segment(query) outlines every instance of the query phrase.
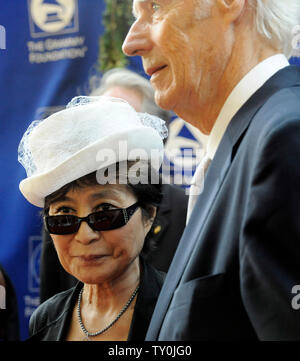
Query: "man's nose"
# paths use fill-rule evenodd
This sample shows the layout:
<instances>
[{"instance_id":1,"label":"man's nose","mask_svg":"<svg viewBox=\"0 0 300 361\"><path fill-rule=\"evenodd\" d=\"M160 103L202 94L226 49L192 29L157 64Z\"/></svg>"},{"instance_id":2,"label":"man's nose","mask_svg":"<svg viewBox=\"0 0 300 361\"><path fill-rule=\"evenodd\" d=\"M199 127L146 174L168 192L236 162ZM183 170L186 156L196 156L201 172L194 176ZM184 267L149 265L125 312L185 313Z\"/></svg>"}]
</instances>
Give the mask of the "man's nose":
<instances>
[{"instance_id":1,"label":"man's nose","mask_svg":"<svg viewBox=\"0 0 300 361\"><path fill-rule=\"evenodd\" d=\"M95 240L99 238L99 234L98 232L93 230L88 224L87 222L83 221L82 221L78 230L76 234L75 235L75 239L79 242L83 244L88 244Z\"/></svg>"},{"instance_id":2,"label":"man's nose","mask_svg":"<svg viewBox=\"0 0 300 361\"><path fill-rule=\"evenodd\" d=\"M131 27L125 39L123 44L122 49L125 55L130 56L138 56L136 55L142 56L151 50L152 46L151 40L149 36L149 30L147 24L139 20L137 20Z\"/></svg>"}]
</instances>

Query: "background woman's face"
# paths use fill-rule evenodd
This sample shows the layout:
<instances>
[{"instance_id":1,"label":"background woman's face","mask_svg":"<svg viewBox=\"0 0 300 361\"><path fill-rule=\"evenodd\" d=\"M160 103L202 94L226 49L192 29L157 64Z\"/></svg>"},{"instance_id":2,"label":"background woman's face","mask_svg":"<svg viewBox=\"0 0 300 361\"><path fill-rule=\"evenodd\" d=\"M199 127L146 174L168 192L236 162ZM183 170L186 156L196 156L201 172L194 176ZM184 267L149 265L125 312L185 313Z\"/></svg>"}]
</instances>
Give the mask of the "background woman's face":
<instances>
[{"instance_id":1,"label":"background woman's face","mask_svg":"<svg viewBox=\"0 0 300 361\"><path fill-rule=\"evenodd\" d=\"M60 261L65 270L81 281L88 284L97 284L111 282L133 271L138 265L138 257L143 247L145 237L152 225L151 221L143 218L141 208L138 208L125 226L114 230L106 231L93 231L86 222L82 222L77 233L66 235L51 235ZM84 217L91 213L105 209L126 208L135 203L137 200L134 194L130 191L126 185L97 185L71 190L62 198L52 203L49 209L49 215L69 214Z\"/></svg>"}]
</instances>

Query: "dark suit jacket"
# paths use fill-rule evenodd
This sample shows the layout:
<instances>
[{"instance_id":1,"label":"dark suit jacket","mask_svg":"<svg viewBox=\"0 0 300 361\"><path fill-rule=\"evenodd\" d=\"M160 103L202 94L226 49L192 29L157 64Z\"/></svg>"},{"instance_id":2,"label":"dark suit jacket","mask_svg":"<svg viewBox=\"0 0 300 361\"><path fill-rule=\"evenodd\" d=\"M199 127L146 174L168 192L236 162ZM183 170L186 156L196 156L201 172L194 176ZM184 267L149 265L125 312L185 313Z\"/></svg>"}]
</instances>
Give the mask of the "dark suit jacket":
<instances>
[{"instance_id":1,"label":"dark suit jacket","mask_svg":"<svg viewBox=\"0 0 300 361\"><path fill-rule=\"evenodd\" d=\"M69 330L73 309L77 302L79 293L83 286L82 282L78 282L76 286L66 291L59 293L48 300L38 307L30 318L29 332L30 336L29 341L64 341ZM143 341L145 337L147 330L155 305L157 299L165 277L164 273L158 271L141 259L142 266L141 281L133 316L129 334L128 341Z\"/></svg>"},{"instance_id":2,"label":"dark suit jacket","mask_svg":"<svg viewBox=\"0 0 300 361\"><path fill-rule=\"evenodd\" d=\"M300 68L292 66L278 72L255 93L233 118L226 131L206 175L204 190L198 199L193 213L181 239L161 292L147 335L147 340L300 340L300 312L292 308L291 301L294 296L291 291L294 285L300 284Z\"/></svg>"},{"instance_id":3,"label":"dark suit jacket","mask_svg":"<svg viewBox=\"0 0 300 361\"><path fill-rule=\"evenodd\" d=\"M185 227L188 198L182 188L172 185L162 185L163 198L160 206L157 212L157 216L151 229L152 234L151 236L156 244L156 249L152 251L147 258L147 261L160 271L167 272L169 266L171 262L178 243ZM55 294L73 287L78 281L66 272L61 266L59 261L51 239L48 233L44 232L43 237L40 270L40 300L43 302Z\"/></svg>"}]
</instances>

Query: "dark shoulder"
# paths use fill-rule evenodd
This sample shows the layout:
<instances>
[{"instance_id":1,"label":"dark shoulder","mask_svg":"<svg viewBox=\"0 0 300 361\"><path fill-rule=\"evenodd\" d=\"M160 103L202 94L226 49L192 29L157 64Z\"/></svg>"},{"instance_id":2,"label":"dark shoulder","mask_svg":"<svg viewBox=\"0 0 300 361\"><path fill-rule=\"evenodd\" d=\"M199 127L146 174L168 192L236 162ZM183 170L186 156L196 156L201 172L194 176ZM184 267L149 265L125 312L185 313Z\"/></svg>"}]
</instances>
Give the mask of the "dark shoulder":
<instances>
[{"instance_id":1,"label":"dark shoulder","mask_svg":"<svg viewBox=\"0 0 300 361\"><path fill-rule=\"evenodd\" d=\"M255 115L247 132L245 139L246 150L250 158L254 157L258 161L264 161L268 160L272 161L276 159L281 162L283 155L279 152L289 152L293 149L299 149L300 125L300 86L296 86L282 89L271 96Z\"/></svg>"},{"instance_id":2,"label":"dark shoulder","mask_svg":"<svg viewBox=\"0 0 300 361\"><path fill-rule=\"evenodd\" d=\"M158 270L151 265L151 264L144 260L143 261L143 267L142 280L143 284L147 285L156 285L157 289L160 290L164 282L166 275L166 273Z\"/></svg>"},{"instance_id":3,"label":"dark shoulder","mask_svg":"<svg viewBox=\"0 0 300 361\"><path fill-rule=\"evenodd\" d=\"M162 188L163 200L160 206L162 212L167 211L177 212L181 212L185 213L187 208L188 198L185 192L185 189L177 185L171 184L163 184Z\"/></svg>"},{"instance_id":4,"label":"dark shoulder","mask_svg":"<svg viewBox=\"0 0 300 361\"><path fill-rule=\"evenodd\" d=\"M163 184L162 188L162 192L170 197L177 197L175 198L181 197L179 198L185 199L185 190L181 187L177 185L173 184Z\"/></svg>"},{"instance_id":5,"label":"dark shoulder","mask_svg":"<svg viewBox=\"0 0 300 361\"><path fill-rule=\"evenodd\" d=\"M44 302L35 310L30 319L29 327L30 331L30 336L40 331L44 328L59 320L64 314L64 313L68 311L71 305L71 299L76 287L70 289L57 294L53 296Z\"/></svg>"},{"instance_id":6,"label":"dark shoulder","mask_svg":"<svg viewBox=\"0 0 300 361\"><path fill-rule=\"evenodd\" d=\"M271 135L276 132L284 130L293 129L296 119L296 124L299 125L298 121L300 117L300 86L295 87L285 88L277 92L272 96L268 100L259 111L256 117L256 119L264 118L264 122L258 122L257 126L260 126L264 137Z\"/></svg>"},{"instance_id":7,"label":"dark shoulder","mask_svg":"<svg viewBox=\"0 0 300 361\"><path fill-rule=\"evenodd\" d=\"M140 256L140 260L142 268L139 295L137 299L137 308L147 313L149 319L150 318L164 282L166 274L164 272L160 271L155 268L141 257ZM146 317L145 313L142 317Z\"/></svg>"}]
</instances>

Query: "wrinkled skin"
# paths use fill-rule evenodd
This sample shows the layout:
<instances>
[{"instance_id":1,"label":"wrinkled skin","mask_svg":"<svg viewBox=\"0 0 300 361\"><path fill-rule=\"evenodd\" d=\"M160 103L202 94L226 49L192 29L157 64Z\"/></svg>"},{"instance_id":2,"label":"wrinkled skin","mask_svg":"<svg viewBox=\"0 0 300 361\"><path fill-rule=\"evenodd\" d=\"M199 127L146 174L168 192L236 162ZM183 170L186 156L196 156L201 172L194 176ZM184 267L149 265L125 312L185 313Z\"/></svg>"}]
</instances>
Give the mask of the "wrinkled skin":
<instances>
[{"instance_id":1,"label":"wrinkled skin","mask_svg":"<svg viewBox=\"0 0 300 361\"><path fill-rule=\"evenodd\" d=\"M220 110L233 88L246 73L261 60L270 55L265 43L259 39L257 34L253 27L253 15L245 0L216 0L211 8L201 5L201 0L160 0L153 2L145 0L133 0L133 10L136 20L132 26L123 44L123 52L129 56L141 55L145 71L151 78L151 83L155 90L155 99L158 105L165 109L172 109L181 117L196 126L205 134L209 134ZM268 54L262 54L262 49Z\"/></svg>"}]
</instances>

